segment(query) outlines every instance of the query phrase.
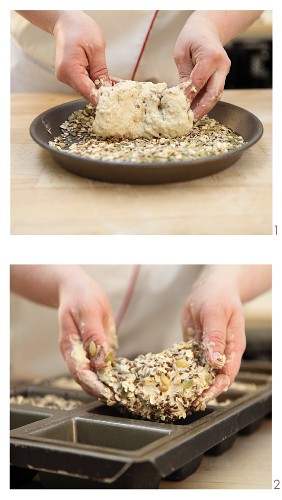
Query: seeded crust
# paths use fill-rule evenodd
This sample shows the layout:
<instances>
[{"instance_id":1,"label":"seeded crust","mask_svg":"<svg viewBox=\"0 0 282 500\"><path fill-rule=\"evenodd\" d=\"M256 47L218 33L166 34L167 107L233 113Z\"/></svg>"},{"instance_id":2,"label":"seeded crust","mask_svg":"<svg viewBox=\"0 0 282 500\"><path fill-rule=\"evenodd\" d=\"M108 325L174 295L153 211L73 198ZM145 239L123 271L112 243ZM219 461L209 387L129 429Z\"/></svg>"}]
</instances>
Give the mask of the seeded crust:
<instances>
[{"instance_id":1,"label":"seeded crust","mask_svg":"<svg viewBox=\"0 0 282 500\"><path fill-rule=\"evenodd\" d=\"M185 417L195 411L204 410L206 406L200 397L204 390L209 388L216 374L216 370L207 363L203 353L203 347L197 342L193 340L186 343L175 344L169 349L157 354L150 353L138 356L135 360L129 360L125 358L118 358L113 361L108 361L105 367L97 373L103 383L112 389L117 404L137 416L150 420L171 422Z\"/></svg>"},{"instance_id":2,"label":"seeded crust","mask_svg":"<svg viewBox=\"0 0 282 500\"><path fill-rule=\"evenodd\" d=\"M151 82L143 82L123 81L111 87L101 87L99 91L99 99L96 110L95 120L93 124L93 132L98 136L104 138L132 139L161 137L168 138L183 136L190 132L193 126L194 115L190 108L190 103L187 99L183 91L178 87L167 88L167 83L162 83L154 84Z\"/></svg>"}]
</instances>

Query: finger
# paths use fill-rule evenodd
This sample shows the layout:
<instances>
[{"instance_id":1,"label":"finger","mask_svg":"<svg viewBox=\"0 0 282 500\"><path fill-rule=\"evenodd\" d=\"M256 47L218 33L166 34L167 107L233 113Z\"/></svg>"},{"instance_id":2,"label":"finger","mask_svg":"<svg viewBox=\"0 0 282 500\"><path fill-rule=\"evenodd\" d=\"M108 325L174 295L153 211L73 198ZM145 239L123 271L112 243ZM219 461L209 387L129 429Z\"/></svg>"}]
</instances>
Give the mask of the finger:
<instances>
[{"instance_id":1,"label":"finger","mask_svg":"<svg viewBox=\"0 0 282 500\"><path fill-rule=\"evenodd\" d=\"M215 377L215 378L211 386L207 390L203 392L200 399L202 402L206 404L211 400L215 398L223 392L227 390L229 388L230 384L230 380L228 376L224 374L220 374Z\"/></svg>"},{"instance_id":2,"label":"finger","mask_svg":"<svg viewBox=\"0 0 282 500\"><path fill-rule=\"evenodd\" d=\"M225 363L222 369L221 368L221 373L228 375L231 384L233 382L240 368L241 362L242 357L246 347L245 325L243 309L237 311L232 317L227 329L226 343L226 347L225 351L226 359Z\"/></svg>"},{"instance_id":3,"label":"finger","mask_svg":"<svg viewBox=\"0 0 282 500\"><path fill-rule=\"evenodd\" d=\"M112 359L114 356L114 349L117 345L115 322L108 306L109 316L102 311L101 311L98 302L94 307L94 302L92 311L82 311L72 310L71 313L75 322L85 349L89 355L91 365L96 371L102 368L108 360L110 354Z\"/></svg>"},{"instance_id":4,"label":"finger","mask_svg":"<svg viewBox=\"0 0 282 500\"><path fill-rule=\"evenodd\" d=\"M191 73L185 93L190 101L191 103L191 107L196 118L200 119L211 110L221 97L224 88L226 77L230 69L230 61L225 52L221 52L213 54L213 58L204 58L197 62Z\"/></svg>"},{"instance_id":5,"label":"finger","mask_svg":"<svg viewBox=\"0 0 282 500\"><path fill-rule=\"evenodd\" d=\"M211 77L204 88L199 92L196 98L193 98L193 103L192 101L191 107L196 118L200 119L210 111L220 99L222 95L224 88L226 76L225 72L217 70Z\"/></svg>"},{"instance_id":6,"label":"finger","mask_svg":"<svg viewBox=\"0 0 282 500\"><path fill-rule=\"evenodd\" d=\"M71 53L69 53L69 48L66 52L58 50L56 54L56 75L58 80L70 86L77 92L87 99L95 106L98 104L99 94L98 90L101 84L107 85L111 85L111 81L107 69L105 57L105 52L103 48L94 48L94 46L90 44L83 44L85 45L75 47Z\"/></svg>"},{"instance_id":7,"label":"finger","mask_svg":"<svg viewBox=\"0 0 282 500\"><path fill-rule=\"evenodd\" d=\"M81 369L80 370L78 366L77 373L77 380L83 388L87 393L96 397L97 398L106 402L111 401L109 400L115 401L114 396L111 390L100 381L97 376L94 372L88 369Z\"/></svg>"},{"instance_id":8,"label":"finger","mask_svg":"<svg viewBox=\"0 0 282 500\"><path fill-rule=\"evenodd\" d=\"M73 377L82 387L86 392L96 397L104 399L113 398L111 391L99 381L97 375L91 371L90 361L84 348L80 337L76 331L76 326L68 322L68 332L66 336L63 330L60 332L59 343L62 354Z\"/></svg>"},{"instance_id":9,"label":"finger","mask_svg":"<svg viewBox=\"0 0 282 500\"><path fill-rule=\"evenodd\" d=\"M65 74L63 66L60 68L60 72L61 73L57 72L57 78L64 83L72 87L75 91L81 95L95 106L97 105L99 97L99 93L94 83L90 78L87 70L84 65L74 64Z\"/></svg>"},{"instance_id":10,"label":"finger","mask_svg":"<svg viewBox=\"0 0 282 500\"><path fill-rule=\"evenodd\" d=\"M110 86L112 85L110 77L109 77L104 48L95 48L92 46L87 46L86 53L89 65L88 70L90 78L95 84L99 88L101 85Z\"/></svg>"},{"instance_id":11,"label":"finger","mask_svg":"<svg viewBox=\"0 0 282 500\"><path fill-rule=\"evenodd\" d=\"M190 340L194 339L201 342L202 336L202 328L199 321L198 322L198 317L195 311L194 304L192 300L188 300L183 309L181 320L183 336L184 341L186 342Z\"/></svg>"},{"instance_id":12,"label":"finger","mask_svg":"<svg viewBox=\"0 0 282 500\"><path fill-rule=\"evenodd\" d=\"M190 78L191 73L193 69L194 65L189 54L185 51L179 50L176 46L174 53L174 60L177 67L178 72L179 76L179 83L181 84L188 81Z\"/></svg>"},{"instance_id":13,"label":"finger","mask_svg":"<svg viewBox=\"0 0 282 500\"><path fill-rule=\"evenodd\" d=\"M123 81L124 81L124 80L117 77L114 77L110 76L110 79L112 83L112 85L114 85Z\"/></svg>"},{"instance_id":14,"label":"finger","mask_svg":"<svg viewBox=\"0 0 282 500\"><path fill-rule=\"evenodd\" d=\"M204 58L197 62L195 66L191 70L190 76L187 76L186 81L181 77L180 85L184 90L185 94L191 103L205 86L208 80L209 80L216 68L215 64L207 58Z\"/></svg>"},{"instance_id":15,"label":"finger","mask_svg":"<svg viewBox=\"0 0 282 500\"><path fill-rule=\"evenodd\" d=\"M196 329L193 325L194 324L189 324L183 331L183 338L185 342L189 342L191 340L195 340L199 342L201 341L202 337L202 332L200 329Z\"/></svg>"},{"instance_id":16,"label":"finger","mask_svg":"<svg viewBox=\"0 0 282 500\"><path fill-rule=\"evenodd\" d=\"M227 321L224 310L220 304L209 304L200 311L200 320L202 325L203 335L202 339L206 358L209 363L216 368L222 368L224 361L224 356L226 345L226 333L228 321Z\"/></svg>"},{"instance_id":17,"label":"finger","mask_svg":"<svg viewBox=\"0 0 282 500\"><path fill-rule=\"evenodd\" d=\"M233 382L239 370L243 353L246 347L246 342L244 328L244 318L243 309L239 308L232 316L227 328L226 339L226 345L225 352L226 360L224 365L208 390L203 393L204 403L216 397L227 389Z\"/></svg>"},{"instance_id":18,"label":"finger","mask_svg":"<svg viewBox=\"0 0 282 500\"><path fill-rule=\"evenodd\" d=\"M196 88L191 78L191 74L194 66L190 56L191 55L181 52L176 51L174 55L174 59L176 64L179 75L179 87L182 88L185 94L191 102L195 96L197 92Z\"/></svg>"},{"instance_id":19,"label":"finger","mask_svg":"<svg viewBox=\"0 0 282 500\"><path fill-rule=\"evenodd\" d=\"M100 95L99 88L102 86L111 86L122 81L123 80L117 77L112 77L101 75L93 81L89 76L88 70L86 73L84 67L81 72L78 71L73 73L73 78L69 84L73 88L80 94L88 100L96 107L98 103Z\"/></svg>"}]
</instances>

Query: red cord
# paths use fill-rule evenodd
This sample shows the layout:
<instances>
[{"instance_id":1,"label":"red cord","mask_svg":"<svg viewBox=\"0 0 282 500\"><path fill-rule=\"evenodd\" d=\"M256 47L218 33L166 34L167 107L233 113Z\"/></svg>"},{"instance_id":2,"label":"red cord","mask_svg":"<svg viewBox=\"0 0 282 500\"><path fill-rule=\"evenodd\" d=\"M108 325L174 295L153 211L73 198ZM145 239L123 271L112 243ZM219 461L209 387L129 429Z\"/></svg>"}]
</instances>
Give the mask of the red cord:
<instances>
[{"instance_id":1,"label":"red cord","mask_svg":"<svg viewBox=\"0 0 282 500\"><path fill-rule=\"evenodd\" d=\"M133 272L130 278L129 284L122 303L116 317L116 327L117 331L119 330L122 320L123 320L128 308L134 292L136 285L139 273L141 266L139 265L135 265L133 271Z\"/></svg>"},{"instance_id":2,"label":"red cord","mask_svg":"<svg viewBox=\"0 0 282 500\"><path fill-rule=\"evenodd\" d=\"M156 10L146 35L143 45L141 50L135 67L132 75L131 80L134 80L136 74L142 57L147 43L149 37L155 21L158 14L159 10Z\"/></svg>"}]
</instances>

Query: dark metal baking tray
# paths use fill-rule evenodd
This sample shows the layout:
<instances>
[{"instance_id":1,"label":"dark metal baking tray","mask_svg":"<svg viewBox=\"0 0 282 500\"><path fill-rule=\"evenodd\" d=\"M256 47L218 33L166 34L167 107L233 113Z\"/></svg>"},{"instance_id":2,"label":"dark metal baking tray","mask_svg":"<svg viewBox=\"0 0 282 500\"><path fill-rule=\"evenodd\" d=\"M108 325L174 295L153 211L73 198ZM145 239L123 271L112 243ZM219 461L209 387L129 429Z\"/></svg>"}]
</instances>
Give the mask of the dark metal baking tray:
<instances>
[{"instance_id":1,"label":"dark metal baking tray","mask_svg":"<svg viewBox=\"0 0 282 500\"><path fill-rule=\"evenodd\" d=\"M11 404L11 451L10 455L11 467L11 485L19 486L38 473L44 488L157 488L162 479L179 481L192 474L200 464L202 457L205 453L217 455L231 447L239 432L246 434L255 431L263 418L271 414L271 364L263 364L263 370L253 362L247 362L235 380L240 383L221 395L216 402L221 403L230 402L226 405L208 405L205 411L197 412L186 418L171 424L147 421L120 414L116 407L108 407L79 391L71 391L71 396L65 391L65 397L81 399L84 403L80 407L70 411L49 409ZM43 384L16 387L11 393L15 394L62 394L62 390L53 389ZM256 384L253 390L246 384Z\"/></svg>"},{"instance_id":2,"label":"dark metal baking tray","mask_svg":"<svg viewBox=\"0 0 282 500\"><path fill-rule=\"evenodd\" d=\"M183 161L148 163L108 161L100 161L64 152L50 147L48 143L61 133L60 125L64 122L73 111L83 108L87 100L76 100L49 109L35 118L30 127L30 133L35 142L48 151L57 162L67 170L78 175L106 182L136 184L158 184L185 181L208 176L221 171L232 165L240 158L242 154L259 140L263 132L263 125L255 115L240 107L224 102L218 102L209 115L242 136L247 143L235 150L219 155L191 161Z\"/></svg>"}]
</instances>

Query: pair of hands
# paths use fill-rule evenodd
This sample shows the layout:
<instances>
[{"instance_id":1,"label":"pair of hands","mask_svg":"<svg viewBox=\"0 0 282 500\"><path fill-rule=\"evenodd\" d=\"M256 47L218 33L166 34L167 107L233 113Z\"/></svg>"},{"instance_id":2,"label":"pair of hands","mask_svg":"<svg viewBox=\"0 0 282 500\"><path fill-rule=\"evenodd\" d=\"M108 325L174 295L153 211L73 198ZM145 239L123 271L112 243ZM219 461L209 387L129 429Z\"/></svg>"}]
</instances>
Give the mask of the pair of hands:
<instances>
[{"instance_id":1,"label":"pair of hands","mask_svg":"<svg viewBox=\"0 0 282 500\"><path fill-rule=\"evenodd\" d=\"M227 273L207 268L195 283L183 309L182 318L183 337L185 341L195 338L204 342L207 360L219 370L212 386L204 395L206 401L215 397L227 388L233 381L239 369L242 355L245 349L244 316L237 280ZM60 287L59 302L60 348L70 371L77 382L89 393L101 398L108 394L108 389L99 381L95 371L101 367L107 354L115 349L117 345L114 317L107 297L101 287L83 272L71 274L63 280ZM226 361L222 368L222 357L225 353Z\"/></svg>"},{"instance_id":2,"label":"pair of hands","mask_svg":"<svg viewBox=\"0 0 282 500\"><path fill-rule=\"evenodd\" d=\"M191 106L195 115L199 119L211 110L220 98L224 88L225 80L230 68L230 61L222 45L219 34L214 23L205 18L198 19L197 15L192 15L186 23L177 40L174 51L174 58L179 74L179 85L186 83L184 91L191 102ZM121 80L116 77L109 76L106 62L105 51L106 45L102 31L96 22L86 14L82 12L60 11L52 29L56 42L56 75L58 79L71 87L95 105L98 99L98 89L102 78L103 85L112 85Z\"/></svg>"}]
</instances>

